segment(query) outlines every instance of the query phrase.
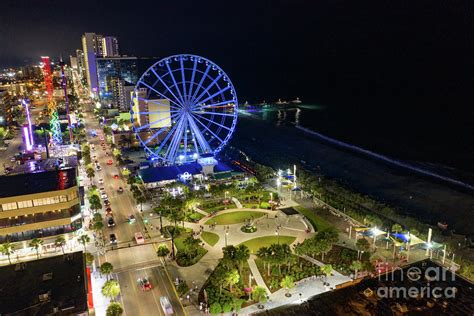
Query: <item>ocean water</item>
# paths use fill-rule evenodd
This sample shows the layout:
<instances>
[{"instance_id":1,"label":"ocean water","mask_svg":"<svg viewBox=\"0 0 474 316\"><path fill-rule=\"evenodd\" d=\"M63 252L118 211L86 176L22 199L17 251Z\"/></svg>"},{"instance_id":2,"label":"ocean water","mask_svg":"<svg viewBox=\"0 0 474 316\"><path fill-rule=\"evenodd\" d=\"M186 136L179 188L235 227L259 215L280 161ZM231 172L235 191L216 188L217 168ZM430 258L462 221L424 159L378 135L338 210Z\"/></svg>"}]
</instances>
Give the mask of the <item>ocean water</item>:
<instances>
[{"instance_id":1,"label":"ocean water","mask_svg":"<svg viewBox=\"0 0 474 316\"><path fill-rule=\"evenodd\" d=\"M462 179L470 182L474 181L474 115L461 115L454 117L445 113L435 113L424 110L405 110L397 108L382 108L369 110L358 108L347 109L343 107L308 104L294 105L290 104L285 106L247 107L241 106L240 115L272 122L276 125L300 126L350 144L399 160L406 161L432 171Z\"/></svg>"}]
</instances>

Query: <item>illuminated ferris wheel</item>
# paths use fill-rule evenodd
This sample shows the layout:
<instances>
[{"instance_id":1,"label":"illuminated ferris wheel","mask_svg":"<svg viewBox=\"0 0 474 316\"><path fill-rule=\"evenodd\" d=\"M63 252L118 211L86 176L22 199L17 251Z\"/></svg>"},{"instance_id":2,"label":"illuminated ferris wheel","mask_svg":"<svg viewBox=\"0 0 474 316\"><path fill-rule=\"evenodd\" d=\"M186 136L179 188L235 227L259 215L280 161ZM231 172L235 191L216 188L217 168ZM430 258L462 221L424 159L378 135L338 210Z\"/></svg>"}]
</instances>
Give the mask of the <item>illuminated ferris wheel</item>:
<instances>
[{"instance_id":1,"label":"illuminated ferris wheel","mask_svg":"<svg viewBox=\"0 0 474 316\"><path fill-rule=\"evenodd\" d=\"M195 160L204 155L216 154L226 145L233 133L237 122L238 108L238 102L236 93L230 79L220 67L205 58L194 55L183 54L167 57L157 62L144 73L135 86L131 108L131 121L135 135L152 158L161 160L168 164L177 164Z\"/></svg>"}]
</instances>

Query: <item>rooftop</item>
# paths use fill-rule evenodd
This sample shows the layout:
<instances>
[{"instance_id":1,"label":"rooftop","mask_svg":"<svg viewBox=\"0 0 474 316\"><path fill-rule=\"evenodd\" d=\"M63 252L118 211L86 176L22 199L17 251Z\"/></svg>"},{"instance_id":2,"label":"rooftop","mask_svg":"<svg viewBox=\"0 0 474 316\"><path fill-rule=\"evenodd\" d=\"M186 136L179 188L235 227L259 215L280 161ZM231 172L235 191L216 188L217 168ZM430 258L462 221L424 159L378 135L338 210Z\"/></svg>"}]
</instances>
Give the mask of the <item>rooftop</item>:
<instances>
[{"instance_id":1,"label":"rooftop","mask_svg":"<svg viewBox=\"0 0 474 316\"><path fill-rule=\"evenodd\" d=\"M16 196L67 189L76 185L76 173L75 168L64 168L64 169L45 171L0 176L0 198Z\"/></svg>"},{"instance_id":2,"label":"rooftop","mask_svg":"<svg viewBox=\"0 0 474 316\"><path fill-rule=\"evenodd\" d=\"M87 293L86 288L85 265L82 251L69 254L46 258L22 263L23 267L18 264L0 267L0 314L5 315L11 314L18 315L46 315L52 312L54 308L58 308L58 315L67 315L87 311Z\"/></svg>"},{"instance_id":3,"label":"rooftop","mask_svg":"<svg viewBox=\"0 0 474 316\"><path fill-rule=\"evenodd\" d=\"M426 315L474 315L474 284L467 280L453 273L434 262L427 259L405 266L402 270L398 270L393 273L383 274L377 277L365 279L354 285L321 294L312 298L307 302L300 305L285 306L262 313L264 315L370 315L421 314ZM424 287L426 291L424 295L400 295L404 290L407 294L415 288L422 293ZM420 270L419 277L408 272L416 272ZM434 298L432 294L442 294L439 298ZM435 279L429 282L427 276ZM433 291L436 287L441 290ZM456 292L452 298L452 291Z\"/></svg>"}]
</instances>

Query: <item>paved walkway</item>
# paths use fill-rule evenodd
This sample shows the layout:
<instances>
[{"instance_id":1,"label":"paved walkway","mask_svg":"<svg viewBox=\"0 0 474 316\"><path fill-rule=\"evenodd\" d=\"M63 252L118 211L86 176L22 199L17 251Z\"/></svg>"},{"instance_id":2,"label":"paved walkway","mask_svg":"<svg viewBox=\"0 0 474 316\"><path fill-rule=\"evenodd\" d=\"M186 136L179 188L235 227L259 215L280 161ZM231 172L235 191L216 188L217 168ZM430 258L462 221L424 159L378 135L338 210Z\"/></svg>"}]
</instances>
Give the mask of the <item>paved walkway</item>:
<instances>
[{"instance_id":1,"label":"paved walkway","mask_svg":"<svg viewBox=\"0 0 474 316\"><path fill-rule=\"evenodd\" d=\"M234 197L232 197L232 201L234 202L238 209L242 209L243 207L242 205L238 199Z\"/></svg>"},{"instance_id":2,"label":"paved walkway","mask_svg":"<svg viewBox=\"0 0 474 316\"><path fill-rule=\"evenodd\" d=\"M256 282L258 286L262 287L266 290L267 294L271 294L271 292L265 283L262 276L261 277L260 271L259 271L255 262L255 257L253 254L248 260L249 267L253 276L253 277Z\"/></svg>"}]
</instances>

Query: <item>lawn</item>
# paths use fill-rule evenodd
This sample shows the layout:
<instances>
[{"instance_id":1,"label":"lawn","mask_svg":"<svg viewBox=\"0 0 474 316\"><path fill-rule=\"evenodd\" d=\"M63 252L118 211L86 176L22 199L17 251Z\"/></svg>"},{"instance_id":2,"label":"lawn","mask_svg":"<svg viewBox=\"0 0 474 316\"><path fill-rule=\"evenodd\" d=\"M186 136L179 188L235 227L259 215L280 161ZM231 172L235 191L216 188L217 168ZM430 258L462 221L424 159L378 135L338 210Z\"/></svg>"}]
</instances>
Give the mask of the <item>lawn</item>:
<instances>
[{"instance_id":1,"label":"lawn","mask_svg":"<svg viewBox=\"0 0 474 316\"><path fill-rule=\"evenodd\" d=\"M251 253L256 253L259 248L263 247L267 247L273 244L281 243L290 244L297 238L293 236L262 236L264 237L260 237L248 240L242 243L240 243L245 245L250 249Z\"/></svg>"},{"instance_id":2,"label":"lawn","mask_svg":"<svg viewBox=\"0 0 474 316\"><path fill-rule=\"evenodd\" d=\"M228 225L232 224L241 223L248 219L252 217L255 219L261 217L267 213L256 211L234 211L236 212L232 212L219 215L215 216L208 220L205 224L209 225L214 223L218 225Z\"/></svg>"},{"instance_id":3,"label":"lawn","mask_svg":"<svg viewBox=\"0 0 474 316\"><path fill-rule=\"evenodd\" d=\"M333 227L333 225L332 225L324 219L317 215L313 210L300 206L295 206L294 208L300 213L304 215L310 222L317 231L321 231L331 227Z\"/></svg>"},{"instance_id":4,"label":"lawn","mask_svg":"<svg viewBox=\"0 0 474 316\"><path fill-rule=\"evenodd\" d=\"M211 246L213 246L218 242L219 238L220 237L216 234L211 232L204 231L201 233L201 237L203 241L204 241Z\"/></svg>"}]
</instances>

